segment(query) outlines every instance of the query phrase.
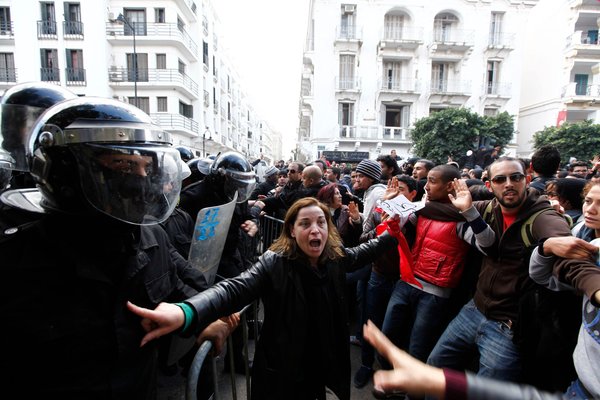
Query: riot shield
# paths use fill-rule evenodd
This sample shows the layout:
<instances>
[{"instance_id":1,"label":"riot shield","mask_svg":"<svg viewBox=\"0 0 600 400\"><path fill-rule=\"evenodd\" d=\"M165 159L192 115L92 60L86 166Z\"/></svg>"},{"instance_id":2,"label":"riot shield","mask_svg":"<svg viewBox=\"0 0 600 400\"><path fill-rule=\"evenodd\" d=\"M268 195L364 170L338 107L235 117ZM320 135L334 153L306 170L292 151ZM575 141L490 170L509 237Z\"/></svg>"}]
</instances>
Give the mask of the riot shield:
<instances>
[{"instance_id":1,"label":"riot shield","mask_svg":"<svg viewBox=\"0 0 600 400\"><path fill-rule=\"evenodd\" d=\"M221 256L227 236L230 224L238 197L236 192L232 201L222 205L203 208L198 213L189 253L188 260L192 266L201 272L204 276L209 286L213 284L215 279ZM171 340L167 361L169 366L176 362L188 352L194 345L196 337L185 338L174 336Z\"/></svg>"},{"instance_id":2,"label":"riot shield","mask_svg":"<svg viewBox=\"0 0 600 400\"><path fill-rule=\"evenodd\" d=\"M195 228L190 248L190 253L188 259L192 266L203 273L209 285L213 285L226 239L238 196L237 191L233 199L228 203L217 206L204 208L199 211L196 221Z\"/></svg>"}]
</instances>

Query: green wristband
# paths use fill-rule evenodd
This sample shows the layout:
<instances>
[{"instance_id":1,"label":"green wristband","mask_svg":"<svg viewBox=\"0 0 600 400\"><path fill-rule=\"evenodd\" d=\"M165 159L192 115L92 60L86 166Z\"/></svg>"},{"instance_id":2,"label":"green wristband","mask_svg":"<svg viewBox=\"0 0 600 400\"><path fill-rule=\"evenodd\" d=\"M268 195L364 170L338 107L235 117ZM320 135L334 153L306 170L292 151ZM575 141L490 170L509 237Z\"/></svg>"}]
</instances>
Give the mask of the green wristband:
<instances>
[{"instance_id":1,"label":"green wristband","mask_svg":"<svg viewBox=\"0 0 600 400\"><path fill-rule=\"evenodd\" d=\"M175 305L181 308L184 314L184 324L181 330L182 333L186 333L192 322L194 316L194 312L193 308L189 305L185 303L175 303Z\"/></svg>"}]
</instances>

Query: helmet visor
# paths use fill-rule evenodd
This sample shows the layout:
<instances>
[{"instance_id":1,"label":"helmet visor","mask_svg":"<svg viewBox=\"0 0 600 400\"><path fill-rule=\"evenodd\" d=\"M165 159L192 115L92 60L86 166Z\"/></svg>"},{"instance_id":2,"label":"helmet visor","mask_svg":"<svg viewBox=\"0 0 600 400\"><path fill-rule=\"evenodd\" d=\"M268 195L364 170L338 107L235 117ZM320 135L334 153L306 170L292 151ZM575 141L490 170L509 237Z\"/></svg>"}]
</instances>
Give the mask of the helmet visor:
<instances>
[{"instance_id":1,"label":"helmet visor","mask_svg":"<svg viewBox=\"0 0 600 400\"><path fill-rule=\"evenodd\" d=\"M237 190L238 195L237 202L240 203L248 199L256 186L256 180L254 172L245 172L226 170L224 173L226 177L225 182L225 194L226 192L231 200Z\"/></svg>"},{"instance_id":2,"label":"helmet visor","mask_svg":"<svg viewBox=\"0 0 600 400\"><path fill-rule=\"evenodd\" d=\"M82 191L89 203L99 211L119 220L136 225L150 225L162 222L171 214L177 203L181 187L181 171L180 156L177 150L160 146L125 146L101 144L85 144L72 149L78 161Z\"/></svg>"},{"instance_id":3,"label":"helmet visor","mask_svg":"<svg viewBox=\"0 0 600 400\"><path fill-rule=\"evenodd\" d=\"M10 162L13 170L25 171L29 170L26 156L26 152L29 133L34 124L38 118L45 110L44 108L12 104L2 104L0 107L0 141L1 149L5 150L10 156Z\"/></svg>"}]
</instances>

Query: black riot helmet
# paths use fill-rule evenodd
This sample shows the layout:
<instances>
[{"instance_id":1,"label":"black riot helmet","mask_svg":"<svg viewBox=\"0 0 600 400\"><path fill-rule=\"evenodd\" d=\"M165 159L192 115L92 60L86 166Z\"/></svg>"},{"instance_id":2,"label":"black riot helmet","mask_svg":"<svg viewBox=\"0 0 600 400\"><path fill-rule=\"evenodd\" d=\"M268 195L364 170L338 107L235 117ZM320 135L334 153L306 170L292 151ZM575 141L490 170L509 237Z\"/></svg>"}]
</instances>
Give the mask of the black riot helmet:
<instances>
[{"instance_id":1,"label":"black riot helmet","mask_svg":"<svg viewBox=\"0 0 600 400\"><path fill-rule=\"evenodd\" d=\"M31 128L39 116L48 108L64 100L76 98L77 96L68 90L57 85L45 82L28 82L15 85L7 90L0 99L0 146L10 155L11 169L18 171L27 171L28 167L26 157L27 137Z\"/></svg>"},{"instance_id":2,"label":"black riot helmet","mask_svg":"<svg viewBox=\"0 0 600 400\"><path fill-rule=\"evenodd\" d=\"M186 163L194 158L194 155L191 150L185 147L180 146L176 148L179 151L181 159Z\"/></svg>"},{"instance_id":3,"label":"black riot helmet","mask_svg":"<svg viewBox=\"0 0 600 400\"><path fill-rule=\"evenodd\" d=\"M231 151L220 154L216 159L210 169L210 174L223 182L224 193L230 200L233 199L236 191L238 192L237 202L241 202L247 200L256 185L256 176L252 167L246 158L240 153Z\"/></svg>"},{"instance_id":4,"label":"black riot helmet","mask_svg":"<svg viewBox=\"0 0 600 400\"><path fill-rule=\"evenodd\" d=\"M62 102L48 109L37 121L31 132L28 144L28 156L31 160L31 172L42 194L41 204L44 209L79 214L102 213L118 220L137 225L145 225L159 223L166 219L174 209L179 195L181 183L181 162L179 152L171 146L170 135L154 124L150 117L134 106L111 99L83 97Z\"/></svg>"}]
</instances>

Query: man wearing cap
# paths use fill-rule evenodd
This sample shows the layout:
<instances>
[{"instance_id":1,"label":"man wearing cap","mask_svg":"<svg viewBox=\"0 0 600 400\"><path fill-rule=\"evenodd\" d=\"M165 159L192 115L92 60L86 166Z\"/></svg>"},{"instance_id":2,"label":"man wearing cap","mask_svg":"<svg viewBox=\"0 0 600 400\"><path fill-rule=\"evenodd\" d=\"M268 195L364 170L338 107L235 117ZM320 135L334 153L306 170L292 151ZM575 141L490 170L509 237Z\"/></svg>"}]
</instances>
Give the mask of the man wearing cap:
<instances>
[{"instance_id":1,"label":"man wearing cap","mask_svg":"<svg viewBox=\"0 0 600 400\"><path fill-rule=\"evenodd\" d=\"M363 159L358 165L356 169L357 188L364 191L363 200L364 207L362 217L363 221L367 220L375 207L377 202L383 195L386 189L385 185L379 183L380 181L382 169L379 163L375 161L367 159Z\"/></svg>"},{"instance_id":2,"label":"man wearing cap","mask_svg":"<svg viewBox=\"0 0 600 400\"><path fill-rule=\"evenodd\" d=\"M265 171L264 175L265 181L257 185L253 192L251 194L248 200L260 200L266 198L269 192L275 188L277 183L278 177L279 169L274 166L269 166Z\"/></svg>"}]
</instances>

